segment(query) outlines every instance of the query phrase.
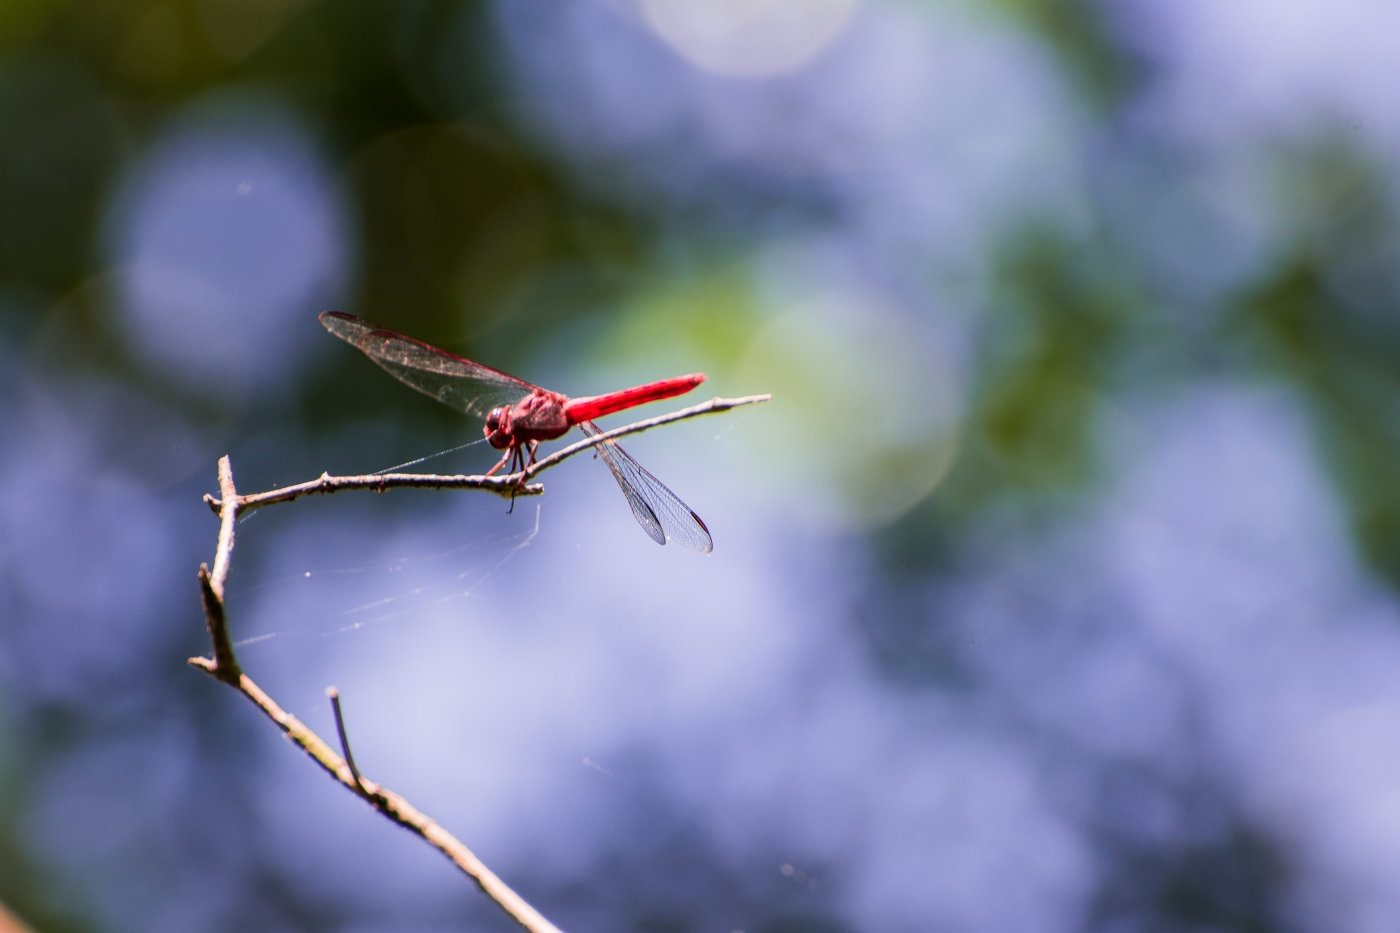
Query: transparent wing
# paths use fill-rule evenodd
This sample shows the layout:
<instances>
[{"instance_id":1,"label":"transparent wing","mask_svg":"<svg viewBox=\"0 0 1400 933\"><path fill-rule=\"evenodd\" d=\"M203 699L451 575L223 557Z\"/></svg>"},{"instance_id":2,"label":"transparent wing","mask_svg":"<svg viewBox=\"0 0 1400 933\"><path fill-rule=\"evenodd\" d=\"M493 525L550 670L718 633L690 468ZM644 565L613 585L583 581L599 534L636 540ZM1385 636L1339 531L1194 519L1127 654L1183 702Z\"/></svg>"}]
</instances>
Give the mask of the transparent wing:
<instances>
[{"instance_id":1,"label":"transparent wing","mask_svg":"<svg viewBox=\"0 0 1400 933\"><path fill-rule=\"evenodd\" d=\"M318 318L329 332L358 348L372 360L402 382L452 407L484 419L493 408L512 405L533 391L534 386L515 377L400 334L379 328L371 322L346 314L325 311Z\"/></svg>"},{"instance_id":2,"label":"transparent wing","mask_svg":"<svg viewBox=\"0 0 1400 933\"><path fill-rule=\"evenodd\" d=\"M608 441L596 447L618 483L635 517L646 533L659 544L664 545L668 538L699 552L708 553L712 550L712 539L703 521L680 499L615 443ZM592 421L584 421L578 426L590 437L603 433Z\"/></svg>"}]
</instances>

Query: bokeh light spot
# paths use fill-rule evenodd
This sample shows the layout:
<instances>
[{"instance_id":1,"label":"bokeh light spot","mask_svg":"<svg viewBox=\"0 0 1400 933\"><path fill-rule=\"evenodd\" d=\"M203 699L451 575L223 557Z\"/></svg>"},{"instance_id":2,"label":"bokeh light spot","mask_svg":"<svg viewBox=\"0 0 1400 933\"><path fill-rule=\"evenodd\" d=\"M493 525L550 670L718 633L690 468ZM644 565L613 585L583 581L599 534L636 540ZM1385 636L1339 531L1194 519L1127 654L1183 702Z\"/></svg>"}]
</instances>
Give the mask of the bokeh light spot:
<instances>
[{"instance_id":1,"label":"bokeh light spot","mask_svg":"<svg viewBox=\"0 0 1400 933\"><path fill-rule=\"evenodd\" d=\"M292 376L302 353L319 334L313 318L341 285L346 249L341 210L326 171L296 123L277 115L240 113L216 117L176 130L160 141L133 174L114 209L111 249L124 269L121 303L135 348L159 368L192 387L244 393L258 387L274 387Z\"/></svg>"},{"instance_id":2,"label":"bokeh light spot","mask_svg":"<svg viewBox=\"0 0 1400 933\"><path fill-rule=\"evenodd\" d=\"M661 37L690 62L707 71L723 75L747 77L770 76L792 71L815 57L842 32L858 0L643 0L643 8L650 24Z\"/></svg>"},{"instance_id":3,"label":"bokeh light spot","mask_svg":"<svg viewBox=\"0 0 1400 933\"><path fill-rule=\"evenodd\" d=\"M961 407L960 395L950 367L937 362L940 355L903 320L870 299L820 299L779 316L756 334L738 368L737 385L773 392L775 411L749 434L781 480L779 496L792 497L794 506L823 525L863 529L882 526L902 515L928 495L949 472L959 449L957 430Z\"/></svg>"}]
</instances>

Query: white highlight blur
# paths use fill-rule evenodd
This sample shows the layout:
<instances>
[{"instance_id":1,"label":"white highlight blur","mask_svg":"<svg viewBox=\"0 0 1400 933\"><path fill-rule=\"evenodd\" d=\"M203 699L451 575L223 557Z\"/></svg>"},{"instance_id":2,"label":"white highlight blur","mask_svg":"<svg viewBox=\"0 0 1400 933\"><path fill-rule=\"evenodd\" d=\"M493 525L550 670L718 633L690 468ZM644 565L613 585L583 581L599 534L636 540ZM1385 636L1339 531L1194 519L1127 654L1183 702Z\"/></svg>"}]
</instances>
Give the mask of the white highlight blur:
<instances>
[{"instance_id":1,"label":"white highlight blur","mask_svg":"<svg viewBox=\"0 0 1400 933\"><path fill-rule=\"evenodd\" d=\"M775 504L782 503L794 524L821 531L881 528L919 503L945 478L957 457L964 393L949 352L875 295L799 286L790 281L784 308L754 335L734 371L737 385L761 387L774 395L773 410L745 420L740 429L761 463L783 465L781 470L755 480Z\"/></svg>"},{"instance_id":2,"label":"white highlight blur","mask_svg":"<svg viewBox=\"0 0 1400 933\"><path fill-rule=\"evenodd\" d=\"M770 76L794 70L816 56L839 35L859 0L640 0L647 19L659 35L689 61L714 74L747 77Z\"/></svg>"}]
</instances>

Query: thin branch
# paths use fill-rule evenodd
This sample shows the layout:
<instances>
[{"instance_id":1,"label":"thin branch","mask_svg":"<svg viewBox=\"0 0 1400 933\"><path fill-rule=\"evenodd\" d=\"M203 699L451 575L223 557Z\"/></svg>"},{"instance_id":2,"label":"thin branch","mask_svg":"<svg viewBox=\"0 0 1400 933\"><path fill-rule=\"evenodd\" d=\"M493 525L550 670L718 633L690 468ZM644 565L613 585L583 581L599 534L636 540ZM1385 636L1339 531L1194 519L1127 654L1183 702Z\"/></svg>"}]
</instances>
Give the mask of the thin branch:
<instances>
[{"instance_id":1,"label":"thin branch","mask_svg":"<svg viewBox=\"0 0 1400 933\"><path fill-rule=\"evenodd\" d=\"M213 650L213 666L210 672L225 682L236 685L242 673L230 640L224 608L224 587L231 563L235 525L238 512L238 501L229 456L223 456L218 463L218 473L223 503L220 509L221 520L213 574L205 564L201 564L198 575L201 599Z\"/></svg>"},{"instance_id":2,"label":"thin branch","mask_svg":"<svg viewBox=\"0 0 1400 933\"><path fill-rule=\"evenodd\" d=\"M213 650L213 657L207 669L218 678L236 687L242 674L229 636L223 601L214 590L207 565L201 564L199 571L200 594Z\"/></svg>"},{"instance_id":3,"label":"thin branch","mask_svg":"<svg viewBox=\"0 0 1400 933\"><path fill-rule=\"evenodd\" d=\"M367 800L383 815L424 839L445 855L477 884L479 888L518 923L531 933L562 933L556 927L482 863L466 846L399 795L374 782L352 773L349 764L323 740L294 716L286 712L246 675L242 673L235 687L276 724L288 738L300 747L328 773L355 794ZM221 679L212 660L197 656L188 660L191 665Z\"/></svg>"},{"instance_id":4,"label":"thin branch","mask_svg":"<svg viewBox=\"0 0 1400 933\"><path fill-rule=\"evenodd\" d=\"M466 846L400 796L363 777L348 761L349 747L337 701L335 708L338 729L347 758L338 757L328 744L269 697L240 669L228 632L223 592L233 549L233 527L241 504L235 488L229 458L225 456L219 462L221 525L213 573L203 564L199 571L201 594L214 657L190 657L189 664L234 687L251 701L329 774L393 821L419 835L453 861L479 888L530 933L562 933L553 924L489 870Z\"/></svg>"},{"instance_id":5,"label":"thin branch","mask_svg":"<svg viewBox=\"0 0 1400 933\"><path fill-rule=\"evenodd\" d=\"M673 422L770 400L768 395L730 399L717 398L703 404L608 431L566 447L514 475L502 477L423 474L377 474L341 477L325 474L313 481L250 496L238 496L228 456L219 460L220 498L203 497L221 519L213 572L201 564L199 575L201 598L212 647L212 658L190 657L189 664L232 686L245 696L328 773L391 820L424 838L475 881L479 888L530 933L561 933L558 929L486 867L466 846L398 795L363 777L353 762L337 691L329 689L344 758L338 755L326 742L276 703L241 670L229 634L224 599L224 587L231 563L236 519L241 512L311 494L337 492L344 489L433 488L479 488L504 496L539 495L544 488L527 480L577 454L611 440Z\"/></svg>"},{"instance_id":6,"label":"thin branch","mask_svg":"<svg viewBox=\"0 0 1400 933\"><path fill-rule=\"evenodd\" d=\"M726 412L735 408L771 401L771 393L730 399L716 397L708 402L607 431L572 444L540 460L516 476L531 478L581 452L617 438L645 431L663 425L704 415Z\"/></svg>"},{"instance_id":7,"label":"thin branch","mask_svg":"<svg viewBox=\"0 0 1400 933\"><path fill-rule=\"evenodd\" d=\"M393 473L334 476L324 473L315 480L266 492L238 497L238 513L244 513L263 506L291 501L306 495L332 493L354 489L381 491L395 488L482 489L507 498L543 494L543 485L527 483L529 479L579 453L612 439L648 430L666 424L770 400L772 395L757 395L732 399L716 398L704 403L664 415L627 425L572 444L537 462L522 472L505 476L418 474ZM221 499L206 495L204 501L216 514L222 514L222 504L228 493L221 489Z\"/></svg>"},{"instance_id":8,"label":"thin branch","mask_svg":"<svg viewBox=\"0 0 1400 933\"><path fill-rule=\"evenodd\" d=\"M335 686L327 687L326 694L331 702L341 746L342 753L357 787L362 794L366 794L364 781L359 772L350 749L338 691Z\"/></svg>"},{"instance_id":9,"label":"thin branch","mask_svg":"<svg viewBox=\"0 0 1400 933\"><path fill-rule=\"evenodd\" d=\"M220 506L221 524L217 545L214 567L210 582L210 587L221 603L224 597L224 586L230 567L232 552L234 545L234 532L237 515L241 508L234 485L230 458L226 455L218 461L218 477L223 501L229 503L228 507Z\"/></svg>"},{"instance_id":10,"label":"thin branch","mask_svg":"<svg viewBox=\"0 0 1400 933\"><path fill-rule=\"evenodd\" d=\"M333 493L349 489L364 489L382 492L392 488L482 489L504 497L540 495L544 492L543 486L536 484L520 487L517 478L503 476L419 474L401 474L393 473L334 476L324 473L315 480L262 493L239 497L239 512L244 513L263 506L292 501L307 495ZM206 494L204 500L215 513L220 512L223 500Z\"/></svg>"}]
</instances>

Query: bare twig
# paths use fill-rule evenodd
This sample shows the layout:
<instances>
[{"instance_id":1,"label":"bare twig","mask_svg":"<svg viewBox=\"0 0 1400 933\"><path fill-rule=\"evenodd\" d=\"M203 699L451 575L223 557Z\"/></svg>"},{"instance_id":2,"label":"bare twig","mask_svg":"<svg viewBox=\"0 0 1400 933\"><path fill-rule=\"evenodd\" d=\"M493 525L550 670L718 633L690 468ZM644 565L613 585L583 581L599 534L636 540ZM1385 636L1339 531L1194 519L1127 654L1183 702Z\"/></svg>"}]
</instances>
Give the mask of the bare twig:
<instances>
[{"instance_id":1,"label":"bare twig","mask_svg":"<svg viewBox=\"0 0 1400 933\"><path fill-rule=\"evenodd\" d=\"M365 789L365 783L359 772L350 749L338 691L335 686L327 687L326 694L331 702L336 723L337 731L340 740L342 753L356 785L362 794L368 795Z\"/></svg>"},{"instance_id":2,"label":"bare twig","mask_svg":"<svg viewBox=\"0 0 1400 933\"><path fill-rule=\"evenodd\" d=\"M561 933L557 928L492 872L466 846L400 796L361 776L347 760L340 757L319 736L282 708L241 671L228 632L223 594L233 546L233 525L241 503L234 485L228 456L219 461L221 527L213 574L201 564L199 579L213 657L190 657L189 663L237 689L269 717L296 744L342 784L367 801L388 818L425 839L473 879L480 889L530 933ZM342 746L348 755L348 743L337 703L336 711Z\"/></svg>"},{"instance_id":3,"label":"bare twig","mask_svg":"<svg viewBox=\"0 0 1400 933\"><path fill-rule=\"evenodd\" d=\"M224 609L224 586L229 571L234 543L234 531L238 510L238 500L232 474L230 458L224 455L219 461L217 470L224 504L221 508L221 520L213 574L205 564L201 564L198 575L202 603L213 649L213 666L210 670L216 677L232 685L236 685L242 673L229 637Z\"/></svg>"},{"instance_id":4,"label":"bare twig","mask_svg":"<svg viewBox=\"0 0 1400 933\"><path fill-rule=\"evenodd\" d=\"M717 397L705 403L610 430L574 443L538 461L518 475L531 478L581 452L617 438L641 432L663 425L704 415L725 412L739 407L771 401L771 393L730 399Z\"/></svg>"},{"instance_id":5,"label":"bare twig","mask_svg":"<svg viewBox=\"0 0 1400 933\"><path fill-rule=\"evenodd\" d=\"M323 740L294 716L286 712L243 673L235 686L281 729L287 737L300 747L328 773L355 794L367 800L387 818L420 836L444 854L477 884L479 888L518 923L531 933L562 933L556 927L490 870L466 846L399 795L352 772L350 766ZM188 660L191 665L219 677L213 660L197 656Z\"/></svg>"},{"instance_id":6,"label":"bare twig","mask_svg":"<svg viewBox=\"0 0 1400 933\"><path fill-rule=\"evenodd\" d=\"M506 476L415 474L394 473L335 476L324 473L315 480L266 492L238 497L238 513L244 513L263 506L291 501L306 495L333 493L353 489L381 491L397 488L480 489L505 497L537 495L544 493L544 486L526 482L544 471L583 451L610 440L651 429L662 425L770 400L770 394L731 399L717 398L695 406L614 429L568 446L540 460L522 472ZM206 495L204 500L215 513L222 514L222 504L228 493L221 490L221 499Z\"/></svg>"},{"instance_id":7,"label":"bare twig","mask_svg":"<svg viewBox=\"0 0 1400 933\"><path fill-rule=\"evenodd\" d=\"M218 477L223 500L230 503L229 507L221 508L221 524L218 539L214 567L210 582L210 587L221 603L224 598L224 585L229 571L234 543L234 532L237 515L241 508L237 498L229 456L223 456L218 463Z\"/></svg>"},{"instance_id":8,"label":"bare twig","mask_svg":"<svg viewBox=\"0 0 1400 933\"><path fill-rule=\"evenodd\" d=\"M518 477L470 475L408 474L393 473L334 476L324 473L315 480L262 493L239 497L239 512L247 512L263 506L292 501L305 495L333 493L351 489L382 491L393 488L481 489L504 497L540 495L544 491L543 486L536 484L519 487ZM206 495L204 501L217 513L221 512L222 499Z\"/></svg>"},{"instance_id":9,"label":"bare twig","mask_svg":"<svg viewBox=\"0 0 1400 933\"><path fill-rule=\"evenodd\" d=\"M474 880L481 890L530 933L561 933L558 929L486 867L466 846L398 795L363 777L353 762L338 695L333 687L327 691L333 707L343 758L310 729L280 707L243 672L236 657L227 624L224 591L234 545L234 532L237 515L265 505L291 501L305 495L337 492L345 489L432 488L477 488L505 496L542 494L543 485L526 483L531 478L581 452L611 440L673 422L770 400L768 395L729 399L715 398L709 402L605 432L566 447L514 475L501 477L423 474L377 474L337 477L326 474L310 482L249 496L238 496L228 456L219 460L220 497L205 496L205 501L221 518L213 570L202 564L199 573L201 598L212 645L212 658L192 657L188 663L230 685L243 694L328 773L391 820L424 838Z\"/></svg>"},{"instance_id":10,"label":"bare twig","mask_svg":"<svg viewBox=\"0 0 1400 933\"><path fill-rule=\"evenodd\" d=\"M233 686L237 686L242 673L229 637L223 601L214 590L207 565L201 564L198 577L200 585L201 598L214 655L209 667L210 673Z\"/></svg>"}]
</instances>

